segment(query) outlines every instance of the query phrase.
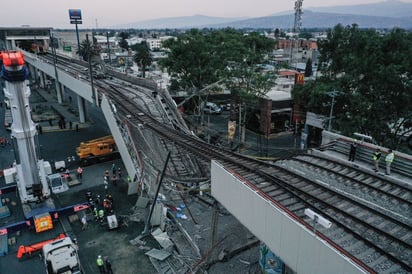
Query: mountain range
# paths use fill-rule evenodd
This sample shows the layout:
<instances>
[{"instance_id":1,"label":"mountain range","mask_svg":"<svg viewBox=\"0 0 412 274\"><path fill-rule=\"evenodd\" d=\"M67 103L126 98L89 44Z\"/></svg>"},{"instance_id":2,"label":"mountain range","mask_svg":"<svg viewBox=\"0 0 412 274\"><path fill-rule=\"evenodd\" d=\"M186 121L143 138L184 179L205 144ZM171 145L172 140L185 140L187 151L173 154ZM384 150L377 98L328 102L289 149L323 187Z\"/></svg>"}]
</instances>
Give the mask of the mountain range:
<instances>
[{"instance_id":1,"label":"mountain range","mask_svg":"<svg viewBox=\"0 0 412 274\"><path fill-rule=\"evenodd\" d=\"M407 3L397 0L388 0L382 2L367 4L326 7L317 7L303 8L302 24L301 28L331 28L340 23L345 26L355 24L362 28L391 29L395 27L412 30L412 3ZM137 22L121 25L113 26L113 28L158 29L217 28L221 28L230 27L240 29L272 29L277 28L285 30L293 28L294 20L294 10L284 12L262 17L250 18L235 18L213 17L202 15L198 15L179 17L162 18Z\"/></svg>"}]
</instances>

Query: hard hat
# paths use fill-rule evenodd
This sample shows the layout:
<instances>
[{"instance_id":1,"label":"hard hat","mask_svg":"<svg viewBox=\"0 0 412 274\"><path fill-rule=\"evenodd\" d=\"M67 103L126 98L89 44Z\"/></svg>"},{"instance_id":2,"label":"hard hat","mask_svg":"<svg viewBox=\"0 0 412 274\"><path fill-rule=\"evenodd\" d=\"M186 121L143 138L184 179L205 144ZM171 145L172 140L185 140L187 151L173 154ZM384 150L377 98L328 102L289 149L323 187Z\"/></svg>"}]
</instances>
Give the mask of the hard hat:
<instances>
[{"instance_id":1,"label":"hard hat","mask_svg":"<svg viewBox=\"0 0 412 274\"><path fill-rule=\"evenodd\" d=\"M98 258L101 258L101 255L98 255Z\"/></svg>"}]
</instances>

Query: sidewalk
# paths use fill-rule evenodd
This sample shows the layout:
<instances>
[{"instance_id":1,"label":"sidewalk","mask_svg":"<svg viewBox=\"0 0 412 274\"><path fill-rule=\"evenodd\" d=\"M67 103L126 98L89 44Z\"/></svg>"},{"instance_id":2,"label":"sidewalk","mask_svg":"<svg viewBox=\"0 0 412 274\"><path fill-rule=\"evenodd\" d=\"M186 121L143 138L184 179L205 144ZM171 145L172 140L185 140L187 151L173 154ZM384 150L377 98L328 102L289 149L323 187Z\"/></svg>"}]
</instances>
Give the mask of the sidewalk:
<instances>
[{"instance_id":1,"label":"sidewalk","mask_svg":"<svg viewBox=\"0 0 412 274\"><path fill-rule=\"evenodd\" d=\"M41 133L47 132L66 131L74 130L78 131L83 128L89 127L91 126L89 122L81 123L78 121L79 119L78 115L73 110L74 107L65 102L61 104L58 103L54 90L47 91L43 89L37 89L31 93L36 93L46 102L40 103L35 103L31 104L31 107L38 121L40 121L36 123L41 127ZM64 119L65 123L59 126L59 122L62 116Z\"/></svg>"}]
</instances>

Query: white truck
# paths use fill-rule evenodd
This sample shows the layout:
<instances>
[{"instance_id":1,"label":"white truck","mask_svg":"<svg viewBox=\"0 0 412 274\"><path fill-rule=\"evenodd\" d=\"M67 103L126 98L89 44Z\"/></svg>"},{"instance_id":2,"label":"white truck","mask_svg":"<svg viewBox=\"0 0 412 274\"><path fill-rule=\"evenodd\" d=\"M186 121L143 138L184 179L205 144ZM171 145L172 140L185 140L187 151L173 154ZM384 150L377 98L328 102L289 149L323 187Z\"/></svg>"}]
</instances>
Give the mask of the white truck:
<instances>
[{"instance_id":1,"label":"white truck","mask_svg":"<svg viewBox=\"0 0 412 274\"><path fill-rule=\"evenodd\" d=\"M55 174L51 174L46 177L47 182L52 192L55 194L61 193L66 191L69 190L69 187L67 183L63 179L61 175L62 174L56 173Z\"/></svg>"},{"instance_id":2,"label":"white truck","mask_svg":"<svg viewBox=\"0 0 412 274\"><path fill-rule=\"evenodd\" d=\"M43 258L46 268L46 274L80 274L84 272L82 272L79 258L78 253L78 246L74 243L70 237L65 237L65 238L54 241L43 246L42 251Z\"/></svg>"}]
</instances>

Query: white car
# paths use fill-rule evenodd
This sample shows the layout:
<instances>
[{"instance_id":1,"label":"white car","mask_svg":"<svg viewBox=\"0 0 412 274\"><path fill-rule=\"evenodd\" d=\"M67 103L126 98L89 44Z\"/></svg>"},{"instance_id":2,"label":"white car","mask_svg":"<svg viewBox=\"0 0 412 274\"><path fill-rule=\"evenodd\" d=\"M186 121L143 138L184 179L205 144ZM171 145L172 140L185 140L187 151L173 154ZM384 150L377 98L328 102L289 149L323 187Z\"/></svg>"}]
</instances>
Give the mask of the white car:
<instances>
[{"instance_id":1,"label":"white car","mask_svg":"<svg viewBox=\"0 0 412 274\"><path fill-rule=\"evenodd\" d=\"M211 114L221 114L222 110L222 109L215 104L210 102L207 102L203 108L204 113Z\"/></svg>"}]
</instances>

